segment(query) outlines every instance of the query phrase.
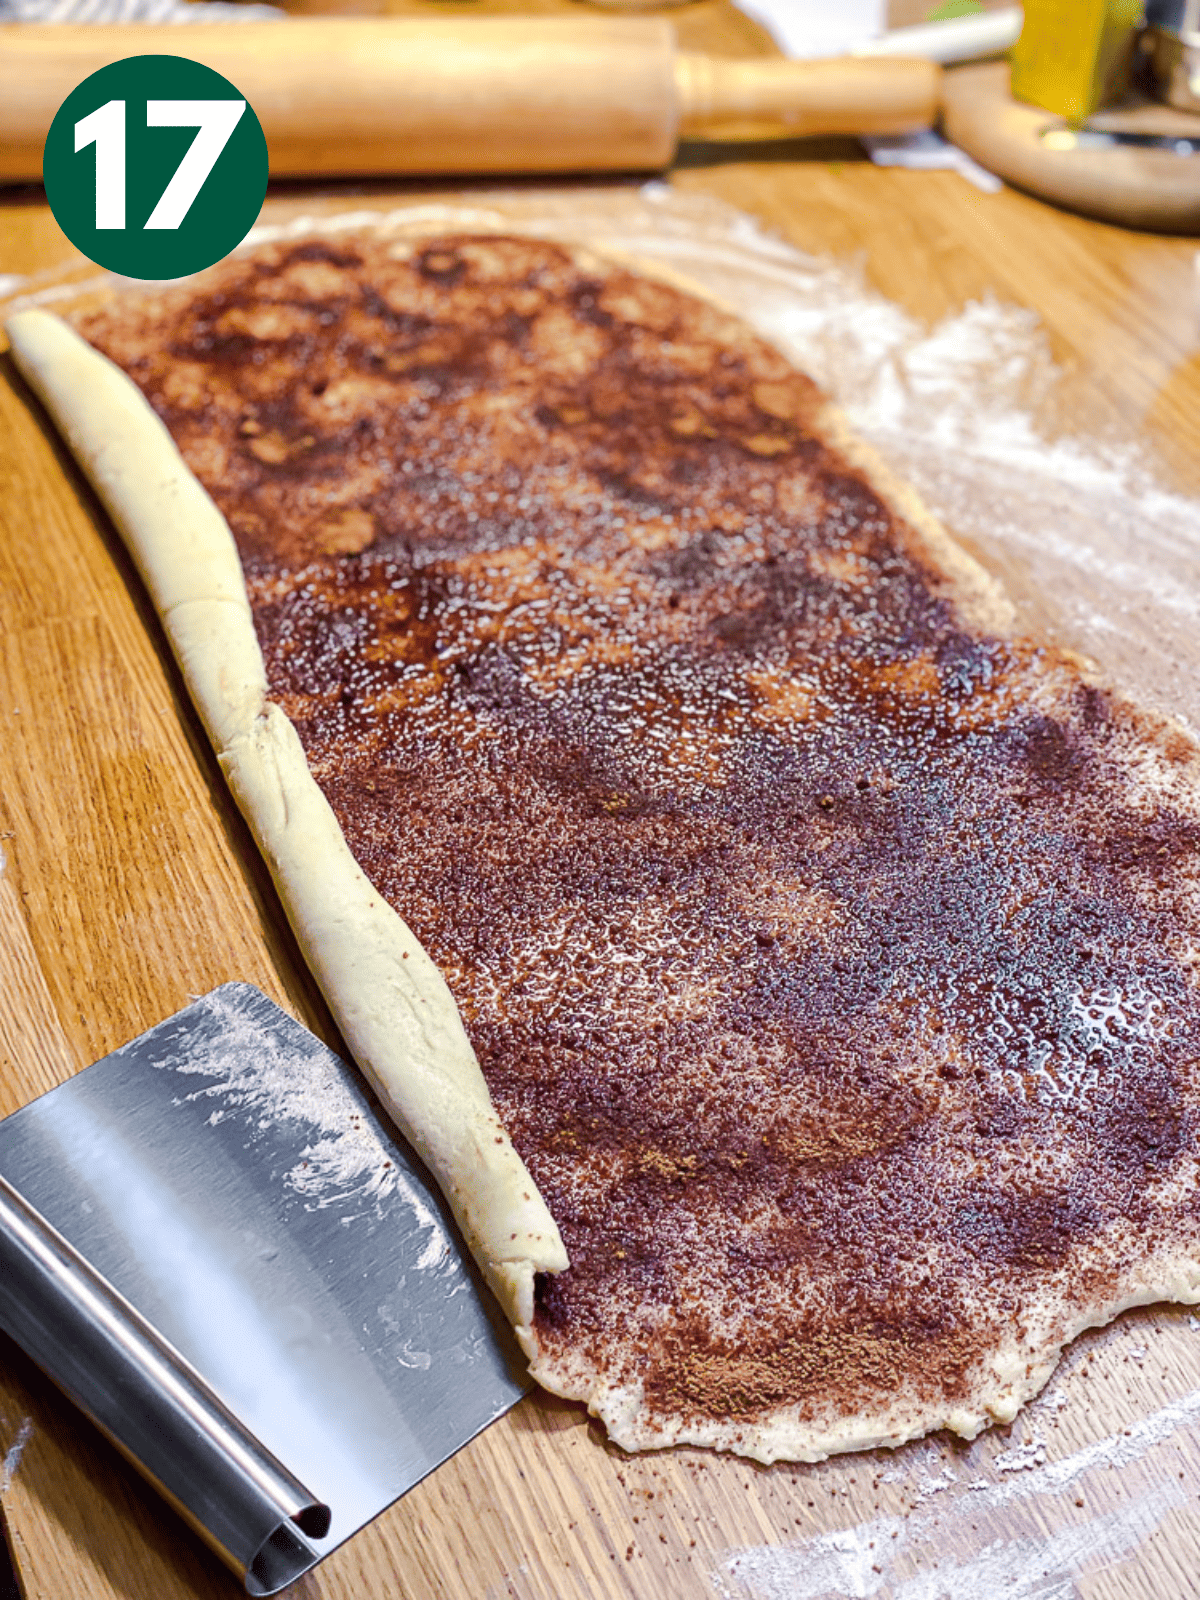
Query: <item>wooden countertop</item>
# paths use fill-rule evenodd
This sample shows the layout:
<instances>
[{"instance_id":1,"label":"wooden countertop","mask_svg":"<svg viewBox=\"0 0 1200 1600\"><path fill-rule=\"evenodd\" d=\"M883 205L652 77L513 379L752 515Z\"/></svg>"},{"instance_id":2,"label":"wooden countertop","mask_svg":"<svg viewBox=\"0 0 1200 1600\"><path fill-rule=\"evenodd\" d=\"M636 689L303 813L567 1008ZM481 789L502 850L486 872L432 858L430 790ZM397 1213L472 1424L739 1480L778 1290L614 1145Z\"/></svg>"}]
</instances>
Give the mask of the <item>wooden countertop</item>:
<instances>
[{"instance_id":1,"label":"wooden countertop","mask_svg":"<svg viewBox=\"0 0 1200 1600\"><path fill-rule=\"evenodd\" d=\"M289 1592L299 1600L466 1597L493 1600L824 1600L849 1594L928 1599L1050 1593L1043 1571L1090 1600L1186 1594L1200 1565L1200 1323L1176 1307L1134 1314L1069 1351L1046 1400L1010 1429L968 1446L941 1438L900 1451L769 1470L691 1450L628 1459L576 1407L539 1395L522 1403ZM231 802L126 555L91 495L6 358L0 361L0 949L0 1113L6 1113L221 982L238 977L257 984L336 1045L331 1022L299 959L267 877ZM686 148L670 182L739 205L811 253L862 258L870 282L927 324L985 294L1036 310L1067 380L1060 395L1073 431L1124 435L1145 449L1164 483L1200 496L1200 281L1197 242L1132 234L1064 214L1011 191L986 197L954 174L879 171L844 144ZM13 1346L1 1343L0 1364L0 1495L27 1600L207 1600L237 1593L234 1582ZM0 273L32 274L70 254L38 190L0 192ZM702 0L672 13L688 45L733 54L765 49L763 35L722 0ZM567 9L566 0L543 0L510 10Z\"/></svg>"}]
</instances>

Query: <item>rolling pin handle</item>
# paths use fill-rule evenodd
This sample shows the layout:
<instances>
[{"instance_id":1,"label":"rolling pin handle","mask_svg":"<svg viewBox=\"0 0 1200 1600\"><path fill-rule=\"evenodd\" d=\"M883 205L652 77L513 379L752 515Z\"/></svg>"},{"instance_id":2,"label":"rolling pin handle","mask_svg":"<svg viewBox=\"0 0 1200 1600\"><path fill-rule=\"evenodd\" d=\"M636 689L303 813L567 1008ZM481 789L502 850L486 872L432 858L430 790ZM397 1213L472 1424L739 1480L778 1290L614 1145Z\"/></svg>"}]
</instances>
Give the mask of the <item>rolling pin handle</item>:
<instances>
[{"instance_id":1,"label":"rolling pin handle","mask_svg":"<svg viewBox=\"0 0 1200 1600\"><path fill-rule=\"evenodd\" d=\"M676 83L682 135L719 132L723 124L774 122L801 136L847 134L896 134L932 126L940 103L941 72L937 65L924 59L842 57L828 60L726 59L683 53L676 57Z\"/></svg>"}]
</instances>

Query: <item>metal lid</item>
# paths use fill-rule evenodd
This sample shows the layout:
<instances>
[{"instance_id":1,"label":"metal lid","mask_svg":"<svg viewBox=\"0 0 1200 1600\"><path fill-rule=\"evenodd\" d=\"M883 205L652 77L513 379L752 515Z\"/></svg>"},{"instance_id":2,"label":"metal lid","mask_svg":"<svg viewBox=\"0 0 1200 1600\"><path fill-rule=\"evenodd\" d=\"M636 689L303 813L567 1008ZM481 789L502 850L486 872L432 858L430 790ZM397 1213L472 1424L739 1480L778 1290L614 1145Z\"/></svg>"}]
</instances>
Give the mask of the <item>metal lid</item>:
<instances>
[{"instance_id":1,"label":"metal lid","mask_svg":"<svg viewBox=\"0 0 1200 1600\"><path fill-rule=\"evenodd\" d=\"M1145 21L1147 26L1169 32L1187 40L1200 42L1200 0L1146 0Z\"/></svg>"}]
</instances>

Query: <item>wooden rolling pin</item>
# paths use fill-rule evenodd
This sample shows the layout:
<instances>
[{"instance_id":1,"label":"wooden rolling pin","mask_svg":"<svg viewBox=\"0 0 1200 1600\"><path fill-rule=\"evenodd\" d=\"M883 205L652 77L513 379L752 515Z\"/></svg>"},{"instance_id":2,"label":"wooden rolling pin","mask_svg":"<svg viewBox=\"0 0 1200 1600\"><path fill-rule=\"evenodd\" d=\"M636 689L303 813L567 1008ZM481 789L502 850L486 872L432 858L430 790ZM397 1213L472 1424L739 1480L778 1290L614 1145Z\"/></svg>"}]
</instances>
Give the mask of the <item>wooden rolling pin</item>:
<instances>
[{"instance_id":1,"label":"wooden rolling pin","mask_svg":"<svg viewBox=\"0 0 1200 1600\"><path fill-rule=\"evenodd\" d=\"M900 132L930 125L938 107L939 69L927 61L878 58L796 61L773 58L723 60L678 52L673 28L663 19L609 17L507 17L457 18L298 19L272 23L142 26L0 25L0 180L38 179L44 140L55 111L77 83L107 63L136 54L174 53L208 64L235 84L263 122L273 175L612 171L662 168L671 161L680 134L715 133L733 125L794 135Z\"/></svg>"}]
</instances>

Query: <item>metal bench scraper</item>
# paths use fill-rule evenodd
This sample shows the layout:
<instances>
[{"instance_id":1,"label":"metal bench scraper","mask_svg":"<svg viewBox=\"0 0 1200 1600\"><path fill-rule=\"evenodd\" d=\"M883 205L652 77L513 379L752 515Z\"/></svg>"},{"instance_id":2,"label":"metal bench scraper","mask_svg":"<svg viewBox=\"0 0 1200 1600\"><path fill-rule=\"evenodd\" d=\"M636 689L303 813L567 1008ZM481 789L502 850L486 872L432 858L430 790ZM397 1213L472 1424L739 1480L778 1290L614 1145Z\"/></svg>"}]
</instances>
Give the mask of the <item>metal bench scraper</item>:
<instances>
[{"instance_id":1,"label":"metal bench scraper","mask_svg":"<svg viewBox=\"0 0 1200 1600\"><path fill-rule=\"evenodd\" d=\"M530 1386L514 1341L488 1296L435 1189L386 1123L355 1071L252 986L228 983L0 1122L0 1326L76 1401L236 1573L251 1595L271 1595L309 1569L519 1400Z\"/></svg>"}]
</instances>

